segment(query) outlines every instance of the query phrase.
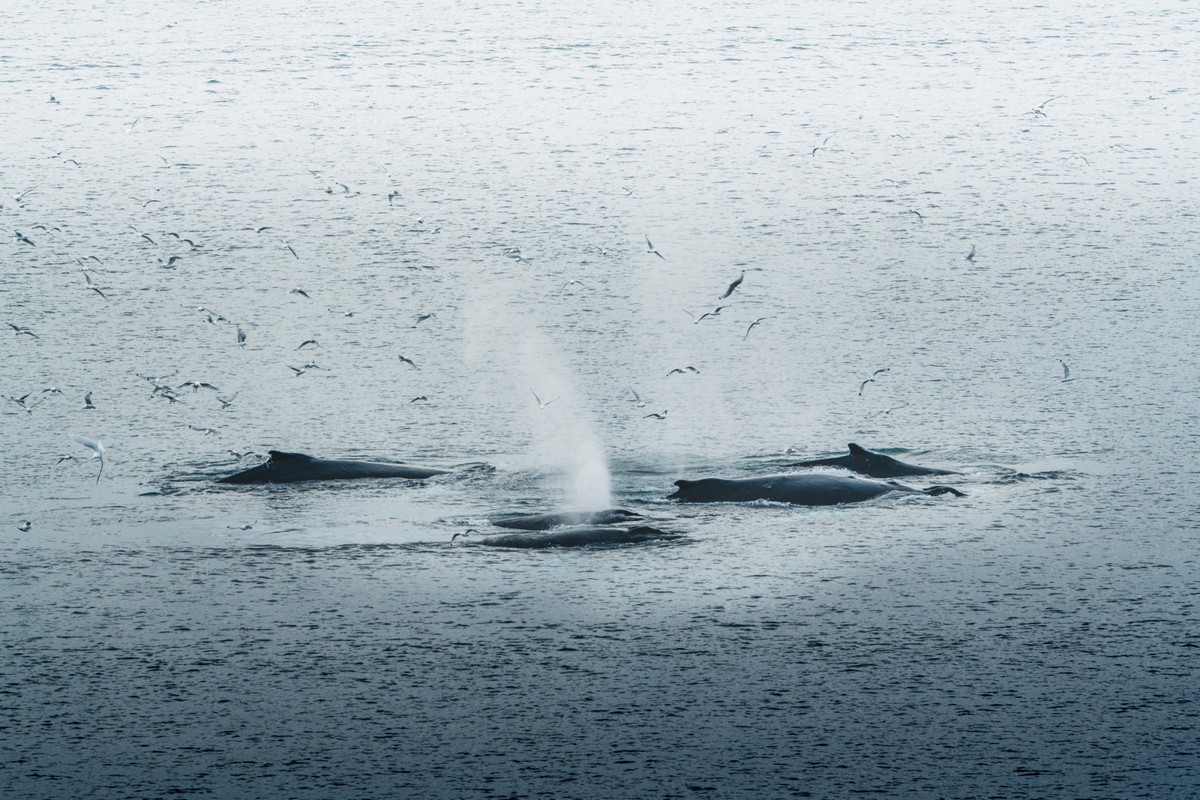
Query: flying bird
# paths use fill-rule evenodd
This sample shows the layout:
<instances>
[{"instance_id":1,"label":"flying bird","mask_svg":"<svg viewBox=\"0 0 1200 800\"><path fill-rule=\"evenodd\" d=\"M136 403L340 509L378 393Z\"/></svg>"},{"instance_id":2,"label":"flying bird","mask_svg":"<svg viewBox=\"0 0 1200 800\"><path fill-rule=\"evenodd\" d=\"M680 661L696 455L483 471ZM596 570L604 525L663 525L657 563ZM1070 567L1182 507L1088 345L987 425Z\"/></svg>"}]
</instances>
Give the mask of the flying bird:
<instances>
[{"instance_id":1,"label":"flying bird","mask_svg":"<svg viewBox=\"0 0 1200 800\"><path fill-rule=\"evenodd\" d=\"M95 410L95 406L92 399L93 395L91 391L88 391L84 397L84 402L85 404L82 410Z\"/></svg>"},{"instance_id":2,"label":"flying bird","mask_svg":"<svg viewBox=\"0 0 1200 800\"><path fill-rule=\"evenodd\" d=\"M751 330L762 322L768 318L759 318L751 322L743 336L743 341L747 338Z\"/></svg>"},{"instance_id":3,"label":"flying bird","mask_svg":"<svg viewBox=\"0 0 1200 800\"><path fill-rule=\"evenodd\" d=\"M556 398L543 402L531 388L531 392L533 395L537 403L539 408L544 408L552 403L556 401L561 398Z\"/></svg>"},{"instance_id":4,"label":"flying bird","mask_svg":"<svg viewBox=\"0 0 1200 800\"><path fill-rule=\"evenodd\" d=\"M202 388L219 391L218 387L207 382L193 380L189 380L180 384L177 388L181 388L185 386L191 386L194 393Z\"/></svg>"},{"instance_id":5,"label":"flying bird","mask_svg":"<svg viewBox=\"0 0 1200 800\"><path fill-rule=\"evenodd\" d=\"M687 309L684 309L693 320L693 324L697 324L707 318L719 315L722 310L729 307L728 305L716 307L713 311L707 312L699 316L698 317Z\"/></svg>"},{"instance_id":6,"label":"flying bird","mask_svg":"<svg viewBox=\"0 0 1200 800\"><path fill-rule=\"evenodd\" d=\"M97 485L102 474L106 463L105 448L102 442L98 440L94 440L80 435L76 435L72 438L78 443L93 450L93 459L99 458L100 462L100 469L96 478Z\"/></svg>"},{"instance_id":7,"label":"flying bird","mask_svg":"<svg viewBox=\"0 0 1200 800\"><path fill-rule=\"evenodd\" d=\"M32 524L30 521L26 520L20 523L17 527L19 531L23 532L27 532L31 530Z\"/></svg>"},{"instance_id":8,"label":"flying bird","mask_svg":"<svg viewBox=\"0 0 1200 800\"><path fill-rule=\"evenodd\" d=\"M646 403L641 399L638 393L634 389L630 388L630 390L633 395L633 402L636 407L640 408L645 407Z\"/></svg>"},{"instance_id":9,"label":"flying bird","mask_svg":"<svg viewBox=\"0 0 1200 800\"><path fill-rule=\"evenodd\" d=\"M688 366L684 368L676 368L670 371L667 375L667 378L676 373L683 374L690 372L695 374L699 374L699 370L693 366Z\"/></svg>"},{"instance_id":10,"label":"flying bird","mask_svg":"<svg viewBox=\"0 0 1200 800\"><path fill-rule=\"evenodd\" d=\"M301 296L307 299L311 299L309 295L303 289L295 288L290 291L291 294L296 294Z\"/></svg>"},{"instance_id":11,"label":"flying bird","mask_svg":"<svg viewBox=\"0 0 1200 800\"><path fill-rule=\"evenodd\" d=\"M36 247L36 245L27 237L18 230L14 230L14 238L16 242L27 244Z\"/></svg>"},{"instance_id":12,"label":"flying bird","mask_svg":"<svg viewBox=\"0 0 1200 800\"><path fill-rule=\"evenodd\" d=\"M314 338L312 339L308 339L302 342L296 349L298 350L302 349L306 346L310 345L319 346L319 342Z\"/></svg>"},{"instance_id":13,"label":"flying bird","mask_svg":"<svg viewBox=\"0 0 1200 800\"><path fill-rule=\"evenodd\" d=\"M741 284L745 277L745 271L743 270L740 276L731 283L723 294L718 299L727 299Z\"/></svg>"},{"instance_id":14,"label":"flying bird","mask_svg":"<svg viewBox=\"0 0 1200 800\"><path fill-rule=\"evenodd\" d=\"M237 345L244 348L246 340L246 334L243 329L238 326L236 335L237 341Z\"/></svg>"},{"instance_id":15,"label":"flying bird","mask_svg":"<svg viewBox=\"0 0 1200 800\"><path fill-rule=\"evenodd\" d=\"M964 256L965 260L969 262L974 263L975 260L976 248L974 244L972 244L969 253Z\"/></svg>"},{"instance_id":16,"label":"flying bird","mask_svg":"<svg viewBox=\"0 0 1200 800\"><path fill-rule=\"evenodd\" d=\"M23 335L27 335L33 338L40 338L29 328L16 325L12 323L5 323L16 332L14 334L18 336Z\"/></svg>"},{"instance_id":17,"label":"flying bird","mask_svg":"<svg viewBox=\"0 0 1200 800\"><path fill-rule=\"evenodd\" d=\"M647 247L647 252L656 255L661 259L665 260L665 258L653 245L647 236L645 236Z\"/></svg>"},{"instance_id":18,"label":"flying bird","mask_svg":"<svg viewBox=\"0 0 1200 800\"><path fill-rule=\"evenodd\" d=\"M1070 373L1070 369L1066 363L1060 359L1060 363L1062 367L1063 373L1062 378L1062 382L1069 382L1074 380Z\"/></svg>"},{"instance_id":19,"label":"flying bird","mask_svg":"<svg viewBox=\"0 0 1200 800\"><path fill-rule=\"evenodd\" d=\"M643 419L651 418L659 420L664 420L669 410L665 410L660 413L653 413L645 415Z\"/></svg>"},{"instance_id":20,"label":"flying bird","mask_svg":"<svg viewBox=\"0 0 1200 800\"><path fill-rule=\"evenodd\" d=\"M403 355L398 355L398 358L402 363L406 363L414 369L419 369L415 362L409 358Z\"/></svg>"}]
</instances>

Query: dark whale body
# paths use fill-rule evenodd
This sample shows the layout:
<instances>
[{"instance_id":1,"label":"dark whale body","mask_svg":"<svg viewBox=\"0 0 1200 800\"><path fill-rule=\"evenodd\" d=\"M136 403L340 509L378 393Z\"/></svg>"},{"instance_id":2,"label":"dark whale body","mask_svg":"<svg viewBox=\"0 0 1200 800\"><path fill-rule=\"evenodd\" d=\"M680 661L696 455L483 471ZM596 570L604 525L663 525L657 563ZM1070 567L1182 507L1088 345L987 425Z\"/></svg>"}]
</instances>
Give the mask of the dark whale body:
<instances>
[{"instance_id":1,"label":"dark whale body","mask_svg":"<svg viewBox=\"0 0 1200 800\"><path fill-rule=\"evenodd\" d=\"M679 539L682 534L665 532L649 526L624 527L583 525L577 526L489 535L470 540L471 544L495 547L530 549L636 543L659 540Z\"/></svg>"},{"instance_id":2,"label":"dark whale body","mask_svg":"<svg viewBox=\"0 0 1200 800\"><path fill-rule=\"evenodd\" d=\"M422 479L449 472L442 469L394 464L344 460L322 459L299 453L289 453L271 450L267 461L253 468L219 479L219 483L244 484L286 483L309 481L384 478Z\"/></svg>"},{"instance_id":3,"label":"dark whale body","mask_svg":"<svg viewBox=\"0 0 1200 800\"><path fill-rule=\"evenodd\" d=\"M677 490L667 498L692 503L719 502L747 502L759 500L814 506L860 502L893 492L922 493L934 495L950 493L961 497L963 493L950 487L937 486L926 489L915 489L892 482L885 482L850 476L819 473L800 473L737 479L720 479L712 478L693 481L683 480L676 481Z\"/></svg>"},{"instance_id":4,"label":"dark whale body","mask_svg":"<svg viewBox=\"0 0 1200 800\"><path fill-rule=\"evenodd\" d=\"M850 442L848 455L833 458L819 459L793 463L784 466L794 468L819 467L823 466L838 467L864 475L877 478L891 478L905 476L959 474L952 471L909 464L880 453L870 451Z\"/></svg>"},{"instance_id":5,"label":"dark whale body","mask_svg":"<svg viewBox=\"0 0 1200 800\"><path fill-rule=\"evenodd\" d=\"M528 530L545 531L556 527L586 525L592 526L635 521L641 519L641 515L624 509L607 509L602 511L582 512L557 512L506 518L493 519L492 523L498 527Z\"/></svg>"}]
</instances>

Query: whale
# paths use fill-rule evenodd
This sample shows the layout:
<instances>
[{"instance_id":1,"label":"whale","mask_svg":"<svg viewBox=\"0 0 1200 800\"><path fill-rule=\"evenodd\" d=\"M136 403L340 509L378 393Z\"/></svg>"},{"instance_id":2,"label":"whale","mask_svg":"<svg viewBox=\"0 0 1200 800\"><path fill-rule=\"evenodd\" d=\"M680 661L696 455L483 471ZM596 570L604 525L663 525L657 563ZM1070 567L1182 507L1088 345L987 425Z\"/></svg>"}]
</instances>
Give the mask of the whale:
<instances>
[{"instance_id":1,"label":"whale","mask_svg":"<svg viewBox=\"0 0 1200 800\"><path fill-rule=\"evenodd\" d=\"M642 515L623 509L608 509L600 511L555 512L531 515L497 518L491 520L492 524L505 528L542 531L565 526L591 525L592 526L635 521L641 519Z\"/></svg>"},{"instance_id":2,"label":"whale","mask_svg":"<svg viewBox=\"0 0 1200 800\"><path fill-rule=\"evenodd\" d=\"M836 467L874 478L891 478L907 476L960 474L949 470L921 466L907 463L881 453L870 451L854 443L848 444L849 454L837 457L810 460L783 465L788 468Z\"/></svg>"},{"instance_id":3,"label":"whale","mask_svg":"<svg viewBox=\"0 0 1200 800\"><path fill-rule=\"evenodd\" d=\"M662 531L649 526L624 527L604 525L581 525L568 527L559 527L546 530L526 530L521 532L492 534L470 539L463 538L465 544L494 547L532 549L639 543L660 540L671 540L680 538L681 534ZM465 534L455 534L452 540L456 539Z\"/></svg>"},{"instance_id":4,"label":"whale","mask_svg":"<svg viewBox=\"0 0 1200 800\"><path fill-rule=\"evenodd\" d=\"M666 498L688 503L736 502L766 501L811 506L821 506L860 502L894 492L964 496L962 492L949 486L936 486L925 489L916 489L894 482L886 482L853 476L819 473L790 473L778 475L736 479L709 478L697 480L679 480L675 482L677 490Z\"/></svg>"},{"instance_id":5,"label":"whale","mask_svg":"<svg viewBox=\"0 0 1200 800\"><path fill-rule=\"evenodd\" d=\"M380 478L423 479L450 471L442 469L399 464L345 460L323 459L300 453L292 453L271 450L267 461L255 467L218 479L217 483L236 484L269 484L315 481Z\"/></svg>"}]
</instances>

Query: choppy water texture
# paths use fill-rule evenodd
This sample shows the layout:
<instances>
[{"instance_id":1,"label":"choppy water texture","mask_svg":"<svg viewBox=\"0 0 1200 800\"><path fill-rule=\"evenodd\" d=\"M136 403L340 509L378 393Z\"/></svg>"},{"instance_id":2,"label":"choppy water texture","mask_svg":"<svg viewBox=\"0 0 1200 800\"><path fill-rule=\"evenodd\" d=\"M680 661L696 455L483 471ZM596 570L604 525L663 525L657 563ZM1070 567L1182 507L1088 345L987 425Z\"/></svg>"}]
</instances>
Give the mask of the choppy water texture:
<instances>
[{"instance_id":1,"label":"choppy water texture","mask_svg":"<svg viewBox=\"0 0 1200 800\"><path fill-rule=\"evenodd\" d=\"M0 797L847 797L1195 797L1200 791L1197 660L1198 298L1196 13L1189 3L1046 5L993 10L977 4L694 4L212 3L37 4L18 0L0 7L1 186L0 321L2 354L1 401L5 465L0 496ZM964 498L901 496L827 509L664 503L675 478L769 473L788 461L841 453L848 441L951 470ZM607 503L606 464L614 500L682 539L627 546L505 552L449 542L493 515ZM240 488L212 484L270 449L457 468L430 481ZM73 433L105 441L109 461L101 480ZM177 387L173 403L139 374Z\"/></svg>"}]
</instances>

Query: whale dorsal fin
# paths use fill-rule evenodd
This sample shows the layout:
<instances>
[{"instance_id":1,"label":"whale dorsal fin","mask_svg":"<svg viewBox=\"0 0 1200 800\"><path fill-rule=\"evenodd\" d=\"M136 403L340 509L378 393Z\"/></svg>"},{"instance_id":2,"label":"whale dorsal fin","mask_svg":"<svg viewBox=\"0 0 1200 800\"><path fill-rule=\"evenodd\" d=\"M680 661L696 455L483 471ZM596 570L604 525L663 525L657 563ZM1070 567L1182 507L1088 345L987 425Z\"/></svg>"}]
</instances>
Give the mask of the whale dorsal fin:
<instances>
[{"instance_id":1,"label":"whale dorsal fin","mask_svg":"<svg viewBox=\"0 0 1200 800\"><path fill-rule=\"evenodd\" d=\"M865 457L873 455L871 452L854 443L849 443L848 447L850 455L858 457Z\"/></svg>"},{"instance_id":2,"label":"whale dorsal fin","mask_svg":"<svg viewBox=\"0 0 1200 800\"><path fill-rule=\"evenodd\" d=\"M290 460L310 458L306 455L301 453L294 453L271 450L267 452L270 460L278 462Z\"/></svg>"},{"instance_id":3,"label":"whale dorsal fin","mask_svg":"<svg viewBox=\"0 0 1200 800\"><path fill-rule=\"evenodd\" d=\"M681 479L674 482L676 486L680 489L688 488L696 483L693 481L685 480Z\"/></svg>"}]
</instances>

